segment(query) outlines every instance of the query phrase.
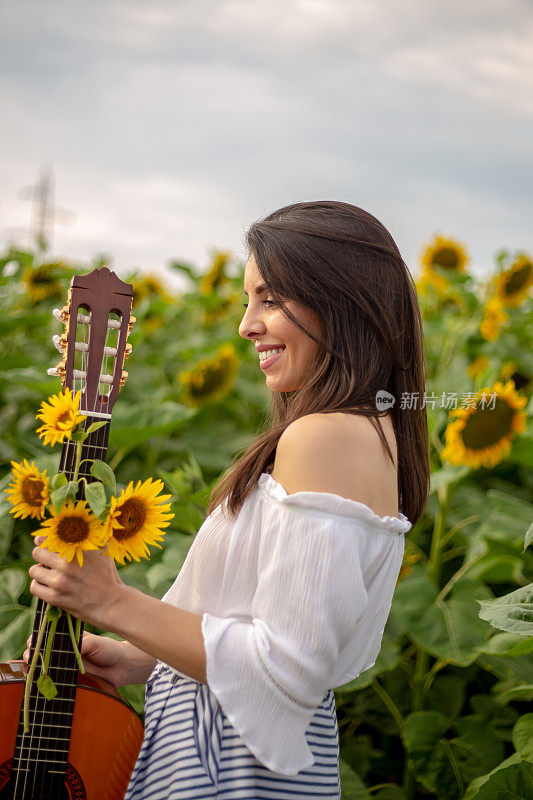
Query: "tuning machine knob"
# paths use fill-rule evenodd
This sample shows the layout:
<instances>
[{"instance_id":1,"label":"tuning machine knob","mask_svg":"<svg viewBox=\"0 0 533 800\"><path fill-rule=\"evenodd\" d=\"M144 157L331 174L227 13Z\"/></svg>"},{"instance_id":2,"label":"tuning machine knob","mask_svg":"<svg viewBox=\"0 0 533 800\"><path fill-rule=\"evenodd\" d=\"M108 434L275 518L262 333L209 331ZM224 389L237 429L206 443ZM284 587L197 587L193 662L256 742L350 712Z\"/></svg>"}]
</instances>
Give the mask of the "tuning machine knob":
<instances>
[{"instance_id":1,"label":"tuning machine knob","mask_svg":"<svg viewBox=\"0 0 533 800\"><path fill-rule=\"evenodd\" d=\"M54 367L48 369L47 374L52 376L61 377L62 381L65 377L66 371L66 365L64 361L62 361Z\"/></svg>"},{"instance_id":2,"label":"tuning machine knob","mask_svg":"<svg viewBox=\"0 0 533 800\"><path fill-rule=\"evenodd\" d=\"M54 308L52 313L55 318L59 321L66 324L69 318L69 313L68 306L64 306L60 309Z\"/></svg>"},{"instance_id":3,"label":"tuning machine knob","mask_svg":"<svg viewBox=\"0 0 533 800\"><path fill-rule=\"evenodd\" d=\"M52 336L52 340L54 344L59 352L64 353L66 349L68 340L67 334L65 333L59 335L56 334Z\"/></svg>"}]
</instances>

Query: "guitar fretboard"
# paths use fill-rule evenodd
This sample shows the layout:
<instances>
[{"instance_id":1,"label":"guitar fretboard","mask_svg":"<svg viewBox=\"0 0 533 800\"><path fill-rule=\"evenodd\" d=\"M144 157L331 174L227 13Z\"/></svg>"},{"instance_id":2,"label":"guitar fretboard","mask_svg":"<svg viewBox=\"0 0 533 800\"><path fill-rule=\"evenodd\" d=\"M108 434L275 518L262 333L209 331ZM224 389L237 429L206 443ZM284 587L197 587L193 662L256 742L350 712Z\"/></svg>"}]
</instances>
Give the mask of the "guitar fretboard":
<instances>
[{"instance_id":1,"label":"guitar fretboard","mask_svg":"<svg viewBox=\"0 0 533 800\"><path fill-rule=\"evenodd\" d=\"M48 700L37 690L36 680L40 673L40 663L36 668L31 689L29 713L29 733L24 733L22 708L18 727L12 771L14 778L15 789L14 800L35 800L43 798L60 798L67 765L76 689L78 681L78 669L70 638L66 614L62 613L58 621L52 648L48 672L58 691L55 698ZM110 422L90 434L83 444L81 462L78 477L86 476L87 482L96 481L89 471L92 462L96 459L105 460L107 449ZM76 443L65 439L61 455L59 471L64 471L69 479L73 479L76 450ZM33 657L39 628L46 603L39 599L33 628L29 664ZM41 651L44 658L48 636L48 630L42 642ZM88 416L85 425L87 429L92 422L101 420ZM77 499L83 499L83 483L77 494ZM41 778L35 778L46 774L45 789ZM84 630L81 624L80 641Z\"/></svg>"}]
</instances>

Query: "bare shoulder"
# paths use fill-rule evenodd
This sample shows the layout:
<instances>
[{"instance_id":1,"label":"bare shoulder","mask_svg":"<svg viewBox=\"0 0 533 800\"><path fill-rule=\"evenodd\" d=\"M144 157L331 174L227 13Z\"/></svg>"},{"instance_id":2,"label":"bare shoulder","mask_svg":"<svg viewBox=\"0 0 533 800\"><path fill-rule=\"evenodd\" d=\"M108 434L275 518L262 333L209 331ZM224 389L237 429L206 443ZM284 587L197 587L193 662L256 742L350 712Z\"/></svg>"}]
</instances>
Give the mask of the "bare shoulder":
<instances>
[{"instance_id":1,"label":"bare shoulder","mask_svg":"<svg viewBox=\"0 0 533 800\"><path fill-rule=\"evenodd\" d=\"M367 418L350 414L339 413L327 414L316 413L303 416L289 425L280 438L277 448L272 477L282 485L288 494L300 491L329 492L364 503L380 516L397 515L397 476L395 468L386 454L377 432ZM383 417L382 422L385 435L396 460L396 451L392 421Z\"/></svg>"}]
</instances>

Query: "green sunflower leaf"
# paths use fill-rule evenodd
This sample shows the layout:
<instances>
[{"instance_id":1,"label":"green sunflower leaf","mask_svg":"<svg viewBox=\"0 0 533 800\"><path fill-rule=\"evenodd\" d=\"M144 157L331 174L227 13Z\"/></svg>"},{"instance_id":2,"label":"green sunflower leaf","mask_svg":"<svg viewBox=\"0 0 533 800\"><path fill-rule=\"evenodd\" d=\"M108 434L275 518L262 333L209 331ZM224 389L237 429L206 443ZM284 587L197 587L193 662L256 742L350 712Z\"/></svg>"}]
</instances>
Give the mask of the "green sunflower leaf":
<instances>
[{"instance_id":1,"label":"green sunflower leaf","mask_svg":"<svg viewBox=\"0 0 533 800\"><path fill-rule=\"evenodd\" d=\"M66 500L69 499L75 501L77 490L77 482L70 481L51 493L50 498L56 512L58 514Z\"/></svg>"},{"instance_id":2,"label":"green sunflower leaf","mask_svg":"<svg viewBox=\"0 0 533 800\"><path fill-rule=\"evenodd\" d=\"M103 484L99 482L95 482L91 483L87 483L85 487L85 497L89 505L95 516L100 517L105 509L106 503L106 497Z\"/></svg>"},{"instance_id":3,"label":"green sunflower leaf","mask_svg":"<svg viewBox=\"0 0 533 800\"><path fill-rule=\"evenodd\" d=\"M52 477L51 482L51 488L53 492L59 489L66 484L68 480L64 472L59 472Z\"/></svg>"},{"instance_id":4,"label":"green sunflower leaf","mask_svg":"<svg viewBox=\"0 0 533 800\"><path fill-rule=\"evenodd\" d=\"M53 681L47 673L42 673L37 679L36 683L39 690L44 696L47 700L53 699L58 693L57 689Z\"/></svg>"},{"instance_id":5,"label":"green sunflower leaf","mask_svg":"<svg viewBox=\"0 0 533 800\"><path fill-rule=\"evenodd\" d=\"M503 596L489 600L476 600L480 603L479 617L489 622L492 626L511 633L515 633L525 636L533 636L533 582Z\"/></svg>"},{"instance_id":6,"label":"green sunflower leaf","mask_svg":"<svg viewBox=\"0 0 533 800\"><path fill-rule=\"evenodd\" d=\"M90 434L90 433L94 432L102 427L107 424L107 421L103 420L105 421L100 421L92 423L86 430L86 434Z\"/></svg>"},{"instance_id":7,"label":"green sunflower leaf","mask_svg":"<svg viewBox=\"0 0 533 800\"><path fill-rule=\"evenodd\" d=\"M103 484L111 487L115 493L116 489L116 479L113 471L109 465L103 461L97 459L92 464L90 468L91 474L99 481Z\"/></svg>"}]
</instances>

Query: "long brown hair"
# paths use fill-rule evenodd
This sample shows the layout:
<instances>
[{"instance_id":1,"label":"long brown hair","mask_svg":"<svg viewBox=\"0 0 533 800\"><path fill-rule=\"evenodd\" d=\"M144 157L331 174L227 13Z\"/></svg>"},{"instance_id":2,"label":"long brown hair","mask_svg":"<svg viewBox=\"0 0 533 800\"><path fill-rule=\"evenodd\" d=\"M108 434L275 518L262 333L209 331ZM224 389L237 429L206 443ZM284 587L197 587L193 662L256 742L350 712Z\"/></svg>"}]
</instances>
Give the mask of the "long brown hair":
<instances>
[{"instance_id":1,"label":"long brown hair","mask_svg":"<svg viewBox=\"0 0 533 800\"><path fill-rule=\"evenodd\" d=\"M262 432L234 461L213 490L207 512L211 513L227 497L227 507L234 515L254 489L258 479L273 464L277 444L282 433L293 420L312 413L350 412L368 417L375 428L390 459L394 461L378 418L389 411L376 408L376 393L382 389L395 397L391 412L397 442L400 509L414 525L423 512L428 496L430 475L426 407L420 408L425 388L423 323L413 279L391 235L374 216L354 205L335 201L292 203L253 223L246 234L246 244L271 295L289 319L319 344L305 384L292 392L272 392ZM285 305L284 299L296 301L315 312L323 323L323 338L317 338L303 327Z\"/></svg>"}]
</instances>

